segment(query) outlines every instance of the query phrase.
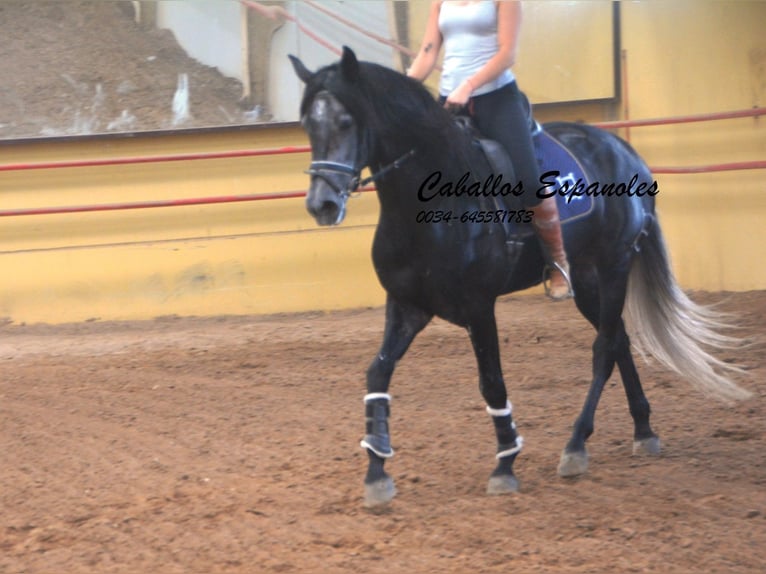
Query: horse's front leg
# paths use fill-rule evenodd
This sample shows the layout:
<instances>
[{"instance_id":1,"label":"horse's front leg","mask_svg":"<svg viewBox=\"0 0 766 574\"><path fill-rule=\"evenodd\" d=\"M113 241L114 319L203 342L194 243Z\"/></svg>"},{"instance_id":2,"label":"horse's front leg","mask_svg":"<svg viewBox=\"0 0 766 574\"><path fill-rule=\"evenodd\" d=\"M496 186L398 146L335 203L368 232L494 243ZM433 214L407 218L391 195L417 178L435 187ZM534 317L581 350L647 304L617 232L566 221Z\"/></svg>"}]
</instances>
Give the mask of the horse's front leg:
<instances>
[{"instance_id":1,"label":"horse's front leg","mask_svg":"<svg viewBox=\"0 0 766 574\"><path fill-rule=\"evenodd\" d=\"M369 458L368 470L365 479L365 506L372 507L382 505L391 501L396 493L393 481L384 469L385 460L394 454L391 444L388 423L390 408L389 384L397 361L402 357L417 334L428 324L432 316L419 308L399 301L389 295L386 305L386 318L383 342L377 355L373 360L367 371L367 393L364 398L366 423L366 434L360 445L367 450Z\"/></svg>"},{"instance_id":2,"label":"horse's front leg","mask_svg":"<svg viewBox=\"0 0 766 574\"><path fill-rule=\"evenodd\" d=\"M493 421L497 442L497 465L488 482L487 493L492 495L516 492L520 486L513 472L513 464L522 447L523 438L518 435L512 416L511 404L507 397L507 393L502 373L496 323L493 305L490 308L479 314L468 328L478 365L480 390L487 405L487 411Z\"/></svg>"}]
</instances>

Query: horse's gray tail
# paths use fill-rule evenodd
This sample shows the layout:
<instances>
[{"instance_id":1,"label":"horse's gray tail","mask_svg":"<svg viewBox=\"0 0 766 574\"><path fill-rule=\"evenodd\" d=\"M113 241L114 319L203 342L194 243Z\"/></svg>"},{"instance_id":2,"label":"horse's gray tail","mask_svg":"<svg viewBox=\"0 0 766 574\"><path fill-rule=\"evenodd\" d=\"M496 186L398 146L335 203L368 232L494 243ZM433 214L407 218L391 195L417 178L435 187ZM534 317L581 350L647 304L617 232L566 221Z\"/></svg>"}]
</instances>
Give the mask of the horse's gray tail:
<instances>
[{"instance_id":1,"label":"horse's gray tail","mask_svg":"<svg viewBox=\"0 0 766 574\"><path fill-rule=\"evenodd\" d=\"M648 353L665 366L686 378L692 385L707 394L728 402L748 398L751 393L736 384L731 378L745 373L741 368L716 358L712 353L722 350L742 347L746 341L723 333L733 328L731 315L694 302L681 290L674 277L659 224L655 221L653 227L641 243L641 250L635 259L630 272L625 310L634 345L645 358Z\"/></svg>"}]
</instances>

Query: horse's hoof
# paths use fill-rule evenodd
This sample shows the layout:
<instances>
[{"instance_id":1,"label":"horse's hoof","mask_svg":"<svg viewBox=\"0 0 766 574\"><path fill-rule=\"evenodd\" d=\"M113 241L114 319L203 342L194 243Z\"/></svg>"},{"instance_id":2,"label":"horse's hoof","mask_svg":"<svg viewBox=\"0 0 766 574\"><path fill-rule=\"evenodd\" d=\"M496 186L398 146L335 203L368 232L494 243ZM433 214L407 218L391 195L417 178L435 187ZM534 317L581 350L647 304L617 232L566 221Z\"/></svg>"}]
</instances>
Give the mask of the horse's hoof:
<instances>
[{"instance_id":1,"label":"horse's hoof","mask_svg":"<svg viewBox=\"0 0 766 574\"><path fill-rule=\"evenodd\" d=\"M588 457L587 452L568 452L564 451L561 456L558 471L559 476L564 477L573 477L581 475L587 471L588 465Z\"/></svg>"},{"instance_id":2,"label":"horse's hoof","mask_svg":"<svg viewBox=\"0 0 766 574\"><path fill-rule=\"evenodd\" d=\"M500 495L518 492L519 488L519 483L517 479L514 475L505 475L491 476L488 482L487 489L487 495Z\"/></svg>"},{"instance_id":3,"label":"horse's hoof","mask_svg":"<svg viewBox=\"0 0 766 574\"><path fill-rule=\"evenodd\" d=\"M653 436L648 438L642 439L634 440L633 445L633 456L648 455L656 456L660 454L661 450L661 445L659 437Z\"/></svg>"},{"instance_id":4,"label":"horse's hoof","mask_svg":"<svg viewBox=\"0 0 766 574\"><path fill-rule=\"evenodd\" d=\"M368 508L373 508L382 506L387 504L396 496L396 491L393 480L387 476L372 483L365 483L365 489L364 506Z\"/></svg>"}]
</instances>

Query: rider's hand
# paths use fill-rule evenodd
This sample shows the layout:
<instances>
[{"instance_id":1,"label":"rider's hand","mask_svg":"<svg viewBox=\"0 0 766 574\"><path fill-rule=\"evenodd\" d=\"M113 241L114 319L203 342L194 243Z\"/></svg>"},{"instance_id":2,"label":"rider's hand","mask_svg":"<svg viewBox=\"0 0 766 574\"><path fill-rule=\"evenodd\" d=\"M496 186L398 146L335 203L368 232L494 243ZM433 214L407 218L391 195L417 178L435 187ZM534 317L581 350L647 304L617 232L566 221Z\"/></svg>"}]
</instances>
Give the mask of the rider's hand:
<instances>
[{"instance_id":1,"label":"rider's hand","mask_svg":"<svg viewBox=\"0 0 766 574\"><path fill-rule=\"evenodd\" d=\"M444 108L451 110L459 110L467 105L473 92L473 87L469 80L465 80L454 90L449 94L444 104Z\"/></svg>"}]
</instances>

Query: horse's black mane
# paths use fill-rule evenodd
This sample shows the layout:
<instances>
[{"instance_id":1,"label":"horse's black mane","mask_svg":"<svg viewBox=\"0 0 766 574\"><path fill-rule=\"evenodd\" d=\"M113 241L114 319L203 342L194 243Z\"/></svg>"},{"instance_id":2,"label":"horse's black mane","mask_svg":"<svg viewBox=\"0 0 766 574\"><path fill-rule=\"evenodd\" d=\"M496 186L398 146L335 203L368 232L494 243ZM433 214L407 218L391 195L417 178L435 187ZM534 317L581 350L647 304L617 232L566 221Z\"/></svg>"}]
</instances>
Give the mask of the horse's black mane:
<instances>
[{"instance_id":1,"label":"horse's black mane","mask_svg":"<svg viewBox=\"0 0 766 574\"><path fill-rule=\"evenodd\" d=\"M471 153L471 138L457 126L452 115L441 106L421 83L405 75L375 63L359 62L357 77L350 80L345 78L339 62L320 69L306 86L301 106L301 116L305 114L310 103L320 91L327 90L340 101L353 117L367 128L378 146L396 146L399 151L387 152L401 154L404 146L416 150L420 158L431 158L439 164L445 164L468 170Z\"/></svg>"}]
</instances>

